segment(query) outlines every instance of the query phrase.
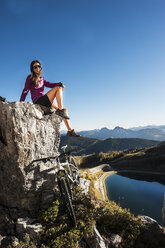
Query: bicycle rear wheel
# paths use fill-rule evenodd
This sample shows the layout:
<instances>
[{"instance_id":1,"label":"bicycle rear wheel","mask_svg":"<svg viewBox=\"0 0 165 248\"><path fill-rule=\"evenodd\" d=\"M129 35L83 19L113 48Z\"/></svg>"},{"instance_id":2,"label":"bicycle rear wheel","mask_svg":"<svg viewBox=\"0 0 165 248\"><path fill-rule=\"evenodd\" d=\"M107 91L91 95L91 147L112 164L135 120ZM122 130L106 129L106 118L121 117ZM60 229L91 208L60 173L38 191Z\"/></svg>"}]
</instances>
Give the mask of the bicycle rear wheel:
<instances>
[{"instance_id":1,"label":"bicycle rear wheel","mask_svg":"<svg viewBox=\"0 0 165 248\"><path fill-rule=\"evenodd\" d=\"M69 215L71 218L74 225L77 225L76 218L72 203L71 196L69 192L70 191L72 190L70 189L68 189L68 185L66 179L67 178L62 177L64 178L58 178L60 187L59 186L61 193L61 194L63 198L63 199L66 204L68 211Z\"/></svg>"}]
</instances>

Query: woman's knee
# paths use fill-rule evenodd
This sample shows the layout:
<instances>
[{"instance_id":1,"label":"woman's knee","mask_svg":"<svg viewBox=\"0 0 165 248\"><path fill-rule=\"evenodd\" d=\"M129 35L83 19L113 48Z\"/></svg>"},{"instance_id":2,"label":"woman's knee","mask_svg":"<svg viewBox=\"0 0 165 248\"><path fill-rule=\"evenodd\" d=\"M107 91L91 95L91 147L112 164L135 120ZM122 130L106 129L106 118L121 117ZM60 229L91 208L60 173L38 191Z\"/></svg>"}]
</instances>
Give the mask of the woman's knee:
<instances>
[{"instance_id":1,"label":"woman's knee","mask_svg":"<svg viewBox=\"0 0 165 248\"><path fill-rule=\"evenodd\" d=\"M61 87L60 86L56 86L55 88L54 86L54 89L59 91L60 89L61 91Z\"/></svg>"},{"instance_id":2,"label":"woman's knee","mask_svg":"<svg viewBox=\"0 0 165 248\"><path fill-rule=\"evenodd\" d=\"M54 87L49 91L55 92L54 93L60 90L60 86L56 86Z\"/></svg>"}]
</instances>

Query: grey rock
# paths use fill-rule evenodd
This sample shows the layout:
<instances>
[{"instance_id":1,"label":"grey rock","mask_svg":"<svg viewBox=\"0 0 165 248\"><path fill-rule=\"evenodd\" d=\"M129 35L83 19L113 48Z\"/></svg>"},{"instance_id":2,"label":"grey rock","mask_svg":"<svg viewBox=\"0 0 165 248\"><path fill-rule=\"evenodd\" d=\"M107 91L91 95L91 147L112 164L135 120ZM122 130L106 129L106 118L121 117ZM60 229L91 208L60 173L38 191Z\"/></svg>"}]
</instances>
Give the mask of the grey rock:
<instances>
[{"instance_id":1,"label":"grey rock","mask_svg":"<svg viewBox=\"0 0 165 248\"><path fill-rule=\"evenodd\" d=\"M1 246L0 247L3 248L8 248L9 244L10 246L12 243L15 248L17 246L19 242L17 238L14 236L4 236L1 241Z\"/></svg>"},{"instance_id":2,"label":"grey rock","mask_svg":"<svg viewBox=\"0 0 165 248\"><path fill-rule=\"evenodd\" d=\"M88 248L88 247L87 243L83 240L81 240L78 245L78 248Z\"/></svg>"},{"instance_id":3,"label":"grey rock","mask_svg":"<svg viewBox=\"0 0 165 248\"><path fill-rule=\"evenodd\" d=\"M143 226L141 227L141 231L134 245L134 248L156 248L154 247L164 248L165 246L165 234L163 233L163 229L157 222L157 221L147 216L140 216L141 220L142 220Z\"/></svg>"},{"instance_id":4,"label":"grey rock","mask_svg":"<svg viewBox=\"0 0 165 248\"><path fill-rule=\"evenodd\" d=\"M10 210L9 208L9 212L11 219L12 217L12 220L16 221L18 218L19 217L18 212L16 208L11 208Z\"/></svg>"},{"instance_id":5,"label":"grey rock","mask_svg":"<svg viewBox=\"0 0 165 248\"><path fill-rule=\"evenodd\" d=\"M21 218L17 220L16 226L16 230L19 238L22 238L26 235L24 234L29 234L29 235L32 240L33 241L37 243L39 238L39 234L42 230L42 225L38 223L37 224L35 219L31 219L27 217L28 218Z\"/></svg>"},{"instance_id":6,"label":"grey rock","mask_svg":"<svg viewBox=\"0 0 165 248\"><path fill-rule=\"evenodd\" d=\"M84 237L86 242L88 245L88 247L93 248L108 248L109 246L109 241L103 239L100 234L97 228L96 227L95 225L94 228L94 237L92 238L88 238Z\"/></svg>"},{"instance_id":7,"label":"grey rock","mask_svg":"<svg viewBox=\"0 0 165 248\"><path fill-rule=\"evenodd\" d=\"M118 248L122 248L121 241L122 243L122 238L117 234L111 234L110 237L110 243L112 247Z\"/></svg>"},{"instance_id":8,"label":"grey rock","mask_svg":"<svg viewBox=\"0 0 165 248\"><path fill-rule=\"evenodd\" d=\"M42 198L40 207L43 209L48 208L53 201L55 196L53 195L55 195L53 190L44 190L42 193Z\"/></svg>"},{"instance_id":9,"label":"grey rock","mask_svg":"<svg viewBox=\"0 0 165 248\"><path fill-rule=\"evenodd\" d=\"M8 225L10 222L10 217L7 210L5 210L1 205L0 208L0 234L2 235L6 235L8 230Z\"/></svg>"},{"instance_id":10,"label":"grey rock","mask_svg":"<svg viewBox=\"0 0 165 248\"><path fill-rule=\"evenodd\" d=\"M96 248L108 248L109 246L109 242L108 241L103 239L100 234L95 225L94 229L94 233L96 242Z\"/></svg>"},{"instance_id":11,"label":"grey rock","mask_svg":"<svg viewBox=\"0 0 165 248\"><path fill-rule=\"evenodd\" d=\"M9 222L6 227L7 227L7 235L9 235L14 236L15 232L15 225L14 221L10 219Z\"/></svg>"},{"instance_id":12,"label":"grey rock","mask_svg":"<svg viewBox=\"0 0 165 248\"><path fill-rule=\"evenodd\" d=\"M141 219L144 226L143 227L144 229L160 233L163 233L163 228L159 225L157 221L148 216L139 216Z\"/></svg>"},{"instance_id":13,"label":"grey rock","mask_svg":"<svg viewBox=\"0 0 165 248\"><path fill-rule=\"evenodd\" d=\"M60 125L62 118L58 117L55 113L45 114L44 110L39 105L35 105L31 103L19 102L0 102L0 151L1 149L0 158L0 204L10 208L16 208L30 210L37 210L42 203L42 191L47 190L52 191L54 186L55 169L56 163L38 161L31 163L37 159L57 155L60 138Z\"/></svg>"},{"instance_id":14,"label":"grey rock","mask_svg":"<svg viewBox=\"0 0 165 248\"><path fill-rule=\"evenodd\" d=\"M0 235L0 248L1 246L2 241L4 238L4 236Z\"/></svg>"},{"instance_id":15,"label":"grey rock","mask_svg":"<svg viewBox=\"0 0 165 248\"><path fill-rule=\"evenodd\" d=\"M82 189L83 191L82 192L86 194L88 194L89 190L90 182L91 181L83 178L80 178L80 185L79 185Z\"/></svg>"}]
</instances>

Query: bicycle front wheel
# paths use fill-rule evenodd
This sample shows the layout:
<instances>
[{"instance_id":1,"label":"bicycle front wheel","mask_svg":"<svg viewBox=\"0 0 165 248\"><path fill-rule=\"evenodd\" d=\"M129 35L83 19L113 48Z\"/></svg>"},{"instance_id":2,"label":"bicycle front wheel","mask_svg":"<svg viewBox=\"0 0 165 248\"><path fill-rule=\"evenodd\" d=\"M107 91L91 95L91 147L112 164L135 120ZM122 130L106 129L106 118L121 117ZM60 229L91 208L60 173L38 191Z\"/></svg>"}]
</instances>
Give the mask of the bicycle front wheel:
<instances>
[{"instance_id":1,"label":"bicycle front wheel","mask_svg":"<svg viewBox=\"0 0 165 248\"><path fill-rule=\"evenodd\" d=\"M79 184L80 184L80 174L79 169L75 160L74 157L70 156L69 161L70 167L72 172L72 176L73 180L76 180L76 183Z\"/></svg>"},{"instance_id":2,"label":"bicycle front wheel","mask_svg":"<svg viewBox=\"0 0 165 248\"><path fill-rule=\"evenodd\" d=\"M76 225L77 224L76 219L75 213L73 207L71 197L69 193L69 192L71 189L69 190L67 185L66 178L62 178L60 179L61 193L62 195L67 207L68 211L69 214L71 218L74 225Z\"/></svg>"}]
</instances>

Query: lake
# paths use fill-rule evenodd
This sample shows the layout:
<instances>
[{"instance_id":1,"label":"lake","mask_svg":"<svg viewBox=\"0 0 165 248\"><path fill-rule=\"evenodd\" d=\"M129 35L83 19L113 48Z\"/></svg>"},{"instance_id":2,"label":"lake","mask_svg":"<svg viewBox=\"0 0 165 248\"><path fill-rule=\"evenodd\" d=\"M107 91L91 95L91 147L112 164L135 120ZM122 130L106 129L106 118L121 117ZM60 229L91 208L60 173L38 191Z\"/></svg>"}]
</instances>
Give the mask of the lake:
<instances>
[{"instance_id":1,"label":"lake","mask_svg":"<svg viewBox=\"0 0 165 248\"><path fill-rule=\"evenodd\" d=\"M158 221L158 223L162 225L162 217L163 199L165 192L165 175L155 174L151 173L133 172L126 171L122 171L115 174L109 176L105 179L105 183L108 199L115 202L122 207L128 209L137 216L138 215L146 215Z\"/></svg>"}]
</instances>

